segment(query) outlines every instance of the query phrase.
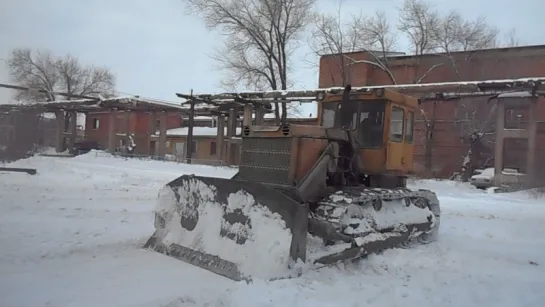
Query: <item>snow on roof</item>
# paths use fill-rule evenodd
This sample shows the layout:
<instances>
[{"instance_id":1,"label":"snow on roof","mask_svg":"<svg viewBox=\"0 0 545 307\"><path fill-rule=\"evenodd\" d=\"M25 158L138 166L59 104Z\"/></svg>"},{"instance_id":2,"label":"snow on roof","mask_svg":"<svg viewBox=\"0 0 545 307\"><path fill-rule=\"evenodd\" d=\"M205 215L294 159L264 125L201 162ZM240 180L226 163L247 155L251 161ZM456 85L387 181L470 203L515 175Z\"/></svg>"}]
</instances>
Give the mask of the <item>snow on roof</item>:
<instances>
[{"instance_id":1,"label":"snow on roof","mask_svg":"<svg viewBox=\"0 0 545 307\"><path fill-rule=\"evenodd\" d=\"M388 85L389 84L370 86L356 87L352 87L352 91L360 91L385 88L390 89L414 89L444 87L448 87L479 86L483 87L495 85L505 85L506 88L518 83L528 83L533 82L539 84L545 84L545 76L541 77L537 77L512 79L485 80L479 81L440 82L436 83L404 84ZM328 88L323 88L296 90L281 90L259 91L247 91L236 93L221 93L213 95L215 96L231 96L235 94L240 96L265 97L267 98L280 97L303 98L312 96L319 92L334 92L343 91L344 87L332 87ZM310 103L314 102L308 101Z\"/></svg>"},{"instance_id":2,"label":"snow on roof","mask_svg":"<svg viewBox=\"0 0 545 307\"><path fill-rule=\"evenodd\" d=\"M217 132L219 130L215 127L193 127L193 136L217 136ZM168 129L166 132L167 136L187 136L189 127L182 127L180 128ZM240 134L241 132L241 128L237 126L235 134ZM227 132L227 128L224 128L224 134L225 136ZM160 134L156 131L156 135Z\"/></svg>"},{"instance_id":3,"label":"snow on roof","mask_svg":"<svg viewBox=\"0 0 545 307\"><path fill-rule=\"evenodd\" d=\"M79 109L96 110L105 107L120 108L129 107L127 108L135 107L139 105L146 105L165 108L181 110L186 110L180 104L150 99L145 99L137 97L128 97L120 96L120 97L88 99L59 100L44 102L39 102L27 104L2 105L2 108L20 109L25 108L29 109L36 108L50 108L50 110L55 108L60 109L73 109L77 108Z\"/></svg>"}]
</instances>

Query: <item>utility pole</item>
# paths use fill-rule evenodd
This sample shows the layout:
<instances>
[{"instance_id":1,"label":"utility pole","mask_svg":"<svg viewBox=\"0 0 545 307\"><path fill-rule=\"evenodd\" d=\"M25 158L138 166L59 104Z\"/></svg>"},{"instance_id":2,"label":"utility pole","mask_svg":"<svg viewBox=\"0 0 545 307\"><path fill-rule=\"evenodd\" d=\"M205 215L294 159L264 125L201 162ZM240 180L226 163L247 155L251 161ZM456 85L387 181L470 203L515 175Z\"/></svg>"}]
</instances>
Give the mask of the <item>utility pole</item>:
<instances>
[{"instance_id":1,"label":"utility pole","mask_svg":"<svg viewBox=\"0 0 545 307\"><path fill-rule=\"evenodd\" d=\"M193 98L193 89L191 89L190 96L190 105L189 120L188 127L187 140L187 144L186 149L187 147L186 155L187 163L191 164L192 162L193 140L193 133L194 119L195 101Z\"/></svg>"}]
</instances>

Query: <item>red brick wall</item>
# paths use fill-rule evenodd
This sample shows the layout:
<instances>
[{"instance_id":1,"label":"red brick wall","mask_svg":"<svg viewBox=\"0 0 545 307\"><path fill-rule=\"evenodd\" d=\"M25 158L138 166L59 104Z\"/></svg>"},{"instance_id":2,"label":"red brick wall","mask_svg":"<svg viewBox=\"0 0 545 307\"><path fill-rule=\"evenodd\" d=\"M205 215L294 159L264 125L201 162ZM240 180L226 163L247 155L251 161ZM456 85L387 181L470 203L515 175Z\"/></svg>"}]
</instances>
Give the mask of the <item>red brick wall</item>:
<instances>
[{"instance_id":1,"label":"red brick wall","mask_svg":"<svg viewBox=\"0 0 545 307\"><path fill-rule=\"evenodd\" d=\"M418 58L410 56L393 57L389 59L389 66L397 84L412 84L426 74L420 83L520 78L525 77L540 77L545 75L545 46L530 46L532 47L509 48L455 54L451 59L443 55L428 55ZM485 122L488 130L493 129L495 121L491 102L487 102L487 98L464 99L438 102L435 111L435 128L433 132L432 171L437 177L447 177L460 170L463 159L469 149L464 139L472 128L481 128ZM392 84L391 78L382 70L370 64L358 63L345 70L346 78L352 86ZM320 60L319 87L342 86L342 74L340 68L340 56L323 56ZM419 112L415 126L416 139L415 158L415 170L420 174L424 174L425 134L425 119ZM510 141L506 144L505 167L523 164L526 159L525 147L519 142L514 143ZM538 123L537 157L545 156L545 100L541 98L538 103L537 117L542 123ZM358 61L364 60L375 61L373 57L365 52L347 55ZM428 118L432 117L433 101L425 101L421 106ZM486 137L486 146L493 151L494 135ZM537 166L545 172L545 162ZM493 166L493 160L488 162Z\"/></svg>"},{"instance_id":2,"label":"red brick wall","mask_svg":"<svg viewBox=\"0 0 545 307\"><path fill-rule=\"evenodd\" d=\"M406 56L391 57L388 61L388 65L395 79L397 84L413 84L425 74L427 76L419 83L500 79L506 79L524 77L541 77L545 72L545 46L496 49L461 53L453 53L452 60L444 55L425 55L420 57ZM357 63L345 69L349 83L353 86L361 86L387 84L393 83L385 72L375 66L365 63ZM340 57L334 55L320 57L319 87L342 86L342 75L340 69ZM356 61L365 60L375 62L374 57L364 52L347 54ZM426 74L434 66L432 70Z\"/></svg>"},{"instance_id":3,"label":"red brick wall","mask_svg":"<svg viewBox=\"0 0 545 307\"><path fill-rule=\"evenodd\" d=\"M86 121L85 138L89 140L94 140L106 148L108 145L108 140L109 122L110 114L107 112L94 112L87 114ZM147 143L148 139L149 114L145 112L139 112L135 111L131 112L129 128L131 133L135 135L134 137L138 154L139 153L146 153L149 146ZM182 120L179 113L169 113L167 116L167 130L181 126ZM120 111L118 115L117 130L118 133L125 133L125 114ZM99 129L93 129L93 119L99 119ZM160 113L156 114L156 121L161 119Z\"/></svg>"}]
</instances>

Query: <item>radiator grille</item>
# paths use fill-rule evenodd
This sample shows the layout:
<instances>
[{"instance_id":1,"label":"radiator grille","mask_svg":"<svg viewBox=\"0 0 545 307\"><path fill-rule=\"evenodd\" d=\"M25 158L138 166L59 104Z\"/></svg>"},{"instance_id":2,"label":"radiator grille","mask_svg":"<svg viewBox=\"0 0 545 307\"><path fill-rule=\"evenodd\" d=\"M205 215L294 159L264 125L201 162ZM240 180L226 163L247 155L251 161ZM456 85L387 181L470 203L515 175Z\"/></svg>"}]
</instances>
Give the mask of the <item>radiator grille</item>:
<instances>
[{"instance_id":1,"label":"radiator grille","mask_svg":"<svg viewBox=\"0 0 545 307\"><path fill-rule=\"evenodd\" d=\"M287 137L269 138L257 138L245 137L242 143L242 151L241 164L239 168L239 174L242 179L252 181L256 181L266 183L286 185L292 185L289 181L289 174L291 166L291 142L292 138Z\"/></svg>"}]
</instances>

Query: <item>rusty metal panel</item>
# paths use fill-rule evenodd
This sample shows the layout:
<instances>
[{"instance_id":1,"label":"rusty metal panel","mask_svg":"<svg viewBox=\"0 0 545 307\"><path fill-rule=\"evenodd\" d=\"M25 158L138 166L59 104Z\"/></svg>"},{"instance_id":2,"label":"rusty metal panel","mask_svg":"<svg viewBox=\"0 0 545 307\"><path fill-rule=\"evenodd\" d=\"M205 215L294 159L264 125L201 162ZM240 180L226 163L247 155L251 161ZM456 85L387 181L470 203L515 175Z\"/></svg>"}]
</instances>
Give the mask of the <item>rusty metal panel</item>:
<instances>
[{"instance_id":1,"label":"rusty metal panel","mask_svg":"<svg viewBox=\"0 0 545 307\"><path fill-rule=\"evenodd\" d=\"M292 159L292 154L291 150L292 142L292 137L278 137L256 138L248 137L243 139L241 154L242 152L241 163L239 169L239 177L245 180L284 185L291 185L290 174Z\"/></svg>"}]
</instances>

